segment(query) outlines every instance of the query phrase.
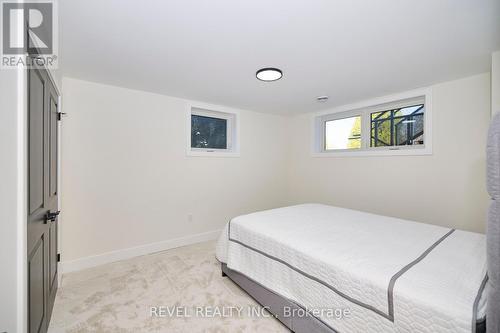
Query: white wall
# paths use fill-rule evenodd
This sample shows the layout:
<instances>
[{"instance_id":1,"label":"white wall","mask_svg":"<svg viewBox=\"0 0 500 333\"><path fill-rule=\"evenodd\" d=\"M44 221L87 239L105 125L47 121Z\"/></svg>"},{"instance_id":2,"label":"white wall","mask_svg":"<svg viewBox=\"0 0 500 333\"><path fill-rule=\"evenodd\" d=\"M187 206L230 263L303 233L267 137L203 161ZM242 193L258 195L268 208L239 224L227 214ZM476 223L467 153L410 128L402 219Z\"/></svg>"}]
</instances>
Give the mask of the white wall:
<instances>
[{"instance_id":1,"label":"white wall","mask_svg":"<svg viewBox=\"0 0 500 333\"><path fill-rule=\"evenodd\" d=\"M243 213L286 205L286 146L288 142L286 128L287 118L241 110L240 146L241 157L186 157L186 117L187 101L155 94L63 78L63 110L68 113L62 125L62 181L61 248L63 262L108 252L222 229L230 218ZM193 220L188 221L188 214L192 214Z\"/></svg>"},{"instance_id":2,"label":"white wall","mask_svg":"<svg viewBox=\"0 0 500 333\"><path fill-rule=\"evenodd\" d=\"M499 113L500 111L500 51L497 51L492 54L492 59L491 82L491 108L492 114Z\"/></svg>"},{"instance_id":3,"label":"white wall","mask_svg":"<svg viewBox=\"0 0 500 333\"><path fill-rule=\"evenodd\" d=\"M26 319L25 299L26 291L26 244L25 177L26 173L25 142L26 129L25 106L25 72L21 70L0 70L0 165L1 175L0 198L0 261L1 265L0 284L0 332L24 332Z\"/></svg>"},{"instance_id":4,"label":"white wall","mask_svg":"<svg viewBox=\"0 0 500 333\"><path fill-rule=\"evenodd\" d=\"M291 196L291 203L312 202L319 202L430 223L475 231L483 232L485 227L485 215L488 196L485 189L485 152L486 136L490 118L490 77L489 73L444 83L433 86L433 155L429 156L344 157L320 158L311 157L311 114L300 115L293 118L290 124L289 192Z\"/></svg>"}]
</instances>

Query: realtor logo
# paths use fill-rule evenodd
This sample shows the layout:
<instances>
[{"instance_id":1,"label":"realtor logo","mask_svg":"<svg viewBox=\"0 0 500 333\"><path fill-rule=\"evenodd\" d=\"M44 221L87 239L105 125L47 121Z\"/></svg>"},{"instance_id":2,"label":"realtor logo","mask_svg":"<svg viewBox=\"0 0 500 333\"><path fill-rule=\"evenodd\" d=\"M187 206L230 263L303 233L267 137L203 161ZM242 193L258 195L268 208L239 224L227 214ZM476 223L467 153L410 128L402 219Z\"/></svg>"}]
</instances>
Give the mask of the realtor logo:
<instances>
[{"instance_id":1,"label":"realtor logo","mask_svg":"<svg viewBox=\"0 0 500 333\"><path fill-rule=\"evenodd\" d=\"M55 8L56 4L54 0L36 1L37 0L28 2L12 1L3 1L1 6L2 28L1 39L2 37L2 55L1 68L9 68L43 66L50 68L55 68L57 58L56 54L57 46L57 36Z\"/></svg>"}]
</instances>

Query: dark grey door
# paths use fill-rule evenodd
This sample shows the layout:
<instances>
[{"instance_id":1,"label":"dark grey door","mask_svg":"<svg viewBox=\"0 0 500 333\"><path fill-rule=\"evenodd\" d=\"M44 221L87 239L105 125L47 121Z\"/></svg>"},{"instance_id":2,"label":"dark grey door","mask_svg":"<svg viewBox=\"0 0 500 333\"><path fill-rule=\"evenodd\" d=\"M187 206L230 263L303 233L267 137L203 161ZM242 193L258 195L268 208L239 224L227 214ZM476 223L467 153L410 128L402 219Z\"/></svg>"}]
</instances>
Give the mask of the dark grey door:
<instances>
[{"instance_id":1,"label":"dark grey door","mask_svg":"<svg viewBox=\"0 0 500 333\"><path fill-rule=\"evenodd\" d=\"M28 332L46 332L54 301L57 288L57 217L58 213L57 172L57 156L58 118L57 109L58 97L55 89L46 71L42 69L30 69L28 75L28 223L27 227L28 279Z\"/></svg>"}]
</instances>

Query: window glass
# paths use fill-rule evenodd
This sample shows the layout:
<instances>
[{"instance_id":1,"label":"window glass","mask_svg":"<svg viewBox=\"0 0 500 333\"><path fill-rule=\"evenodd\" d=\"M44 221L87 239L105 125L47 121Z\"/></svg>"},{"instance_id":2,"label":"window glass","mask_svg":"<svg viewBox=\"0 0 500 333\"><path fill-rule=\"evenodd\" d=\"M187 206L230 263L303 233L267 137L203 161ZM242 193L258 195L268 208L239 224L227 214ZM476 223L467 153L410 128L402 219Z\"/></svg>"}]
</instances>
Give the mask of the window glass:
<instances>
[{"instance_id":1,"label":"window glass","mask_svg":"<svg viewBox=\"0 0 500 333\"><path fill-rule=\"evenodd\" d=\"M194 148L217 149L227 149L227 119L191 114L191 147Z\"/></svg>"},{"instance_id":2,"label":"window glass","mask_svg":"<svg viewBox=\"0 0 500 333\"><path fill-rule=\"evenodd\" d=\"M361 148L361 116L354 116L354 117L325 121L325 150L346 149L357 149Z\"/></svg>"},{"instance_id":3,"label":"window glass","mask_svg":"<svg viewBox=\"0 0 500 333\"><path fill-rule=\"evenodd\" d=\"M370 146L374 147L395 146L424 145L424 118L425 108L424 104L419 104L411 106L378 112L371 113L371 135Z\"/></svg>"}]
</instances>

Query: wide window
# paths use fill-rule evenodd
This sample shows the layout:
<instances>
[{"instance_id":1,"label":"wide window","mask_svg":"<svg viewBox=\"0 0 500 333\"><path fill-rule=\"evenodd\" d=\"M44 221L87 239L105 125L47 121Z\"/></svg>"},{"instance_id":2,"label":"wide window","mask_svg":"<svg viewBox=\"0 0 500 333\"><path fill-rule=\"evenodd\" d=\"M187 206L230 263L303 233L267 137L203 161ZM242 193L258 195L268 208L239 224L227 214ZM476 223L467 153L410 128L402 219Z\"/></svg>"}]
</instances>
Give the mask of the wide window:
<instances>
[{"instance_id":1,"label":"wide window","mask_svg":"<svg viewBox=\"0 0 500 333\"><path fill-rule=\"evenodd\" d=\"M429 108L426 102L431 94L425 94L420 96L395 100L374 105L369 104L350 110L345 106L342 111L323 114L315 117L315 139L314 152L319 155L331 156L336 155L350 155L354 154L363 155L425 154L431 153L430 136L430 125Z\"/></svg>"},{"instance_id":2,"label":"wide window","mask_svg":"<svg viewBox=\"0 0 500 333\"><path fill-rule=\"evenodd\" d=\"M195 107L191 107L188 116L189 135L188 151L188 155L216 156L230 156L237 153L237 114L234 112L224 112Z\"/></svg>"}]
</instances>

